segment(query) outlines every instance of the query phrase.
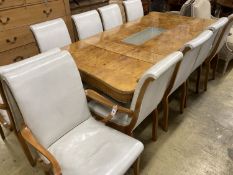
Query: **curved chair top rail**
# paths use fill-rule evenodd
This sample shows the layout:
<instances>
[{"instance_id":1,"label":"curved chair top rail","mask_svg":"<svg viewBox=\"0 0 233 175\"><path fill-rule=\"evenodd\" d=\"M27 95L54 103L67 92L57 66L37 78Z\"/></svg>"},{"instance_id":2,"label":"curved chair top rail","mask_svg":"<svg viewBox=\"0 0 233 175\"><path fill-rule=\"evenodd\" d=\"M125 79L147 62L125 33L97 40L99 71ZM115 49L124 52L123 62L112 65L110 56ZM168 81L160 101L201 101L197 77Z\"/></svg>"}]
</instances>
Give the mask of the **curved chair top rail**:
<instances>
[{"instance_id":1,"label":"curved chair top rail","mask_svg":"<svg viewBox=\"0 0 233 175\"><path fill-rule=\"evenodd\" d=\"M60 48L65 46L71 44L71 39L66 25L63 19L62 18L58 18L58 19L51 20L37 24L31 25L30 27L33 33L38 45L41 52L44 52L49 50L55 48L59 47Z\"/></svg>"}]
</instances>

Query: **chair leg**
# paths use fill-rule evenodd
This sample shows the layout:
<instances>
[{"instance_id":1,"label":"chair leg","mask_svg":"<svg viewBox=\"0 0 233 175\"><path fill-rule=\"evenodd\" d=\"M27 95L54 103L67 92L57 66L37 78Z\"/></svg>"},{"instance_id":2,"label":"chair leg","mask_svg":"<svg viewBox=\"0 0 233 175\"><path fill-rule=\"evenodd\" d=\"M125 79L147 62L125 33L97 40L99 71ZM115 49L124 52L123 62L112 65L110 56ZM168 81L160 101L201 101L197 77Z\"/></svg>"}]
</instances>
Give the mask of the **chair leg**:
<instances>
[{"instance_id":1,"label":"chair leg","mask_svg":"<svg viewBox=\"0 0 233 175\"><path fill-rule=\"evenodd\" d=\"M188 90L189 88L189 79L186 81L186 85L185 83L186 87L185 97L184 104L184 108L188 107L187 106Z\"/></svg>"},{"instance_id":2,"label":"chair leg","mask_svg":"<svg viewBox=\"0 0 233 175\"><path fill-rule=\"evenodd\" d=\"M152 123L152 140L155 141L157 140L157 135L158 121L158 112L157 107L152 113L153 122Z\"/></svg>"},{"instance_id":3,"label":"chair leg","mask_svg":"<svg viewBox=\"0 0 233 175\"><path fill-rule=\"evenodd\" d=\"M163 113L162 124L162 128L166 133L168 130L168 117L169 113L168 115L169 111L168 96L164 97L162 101L163 105Z\"/></svg>"},{"instance_id":4,"label":"chair leg","mask_svg":"<svg viewBox=\"0 0 233 175\"><path fill-rule=\"evenodd\" d=\"M225 74L229 63L229 61L226 61L224 65L223 72L223 74Z\"/></svg>"},{"instance_id":5,"label":"chair leg","mask_svg":"<svg viewBox=\"0 0 233 175\"><path fill-rule=\"evenodd\" d=\"M219 58L218 60L218 55L214 58L213 63L213 68L212 79L215 80L216 76L216 74L218 62Z\"/></svg>"},{"instance_id":6,"label":"chair leg","mask_svg":"<svg viewBox=\"0 0 233 175\"><path fill-rule=\"evenodd\" d=\"M209 76L210 64L211 63L206 63L206 70L205 74L204 87L204 91L207 91L207 88Z\"/></svg>"},{"instance_id":7,"label":"chair leg","mask_svg":"<svg viewBox=\"0 0 233 175\"><path fill-rule=\"evenodd\" d=\"M186 99L186 95L187 91L186 93L187 89L185 88L187 88L187 84L185 81L182 85L181 99L180 102L180 113L182 114L184 110L185 103Z\"/></svg>"},{"instance_id":8,"label":"chair leg","mask_svg":"<svg viewBox=\"0 0 233 175\"><path fill-rule=\"evenodd\" d=\"M18 139L25 154L28 160L32 167L33 165L33 168L36 164L36 162L33 158L28 146L24 140L21 134L19 133L16 134L16 135Z\"/></svg>"},{"instance_id":9,"label":"chair leg","mask_svg":"<svg viewBox=\"0 0 233 175\"><path fill-rule=\"evenodd\" d=\"M134 175L139 175L140 169L140 158L139 156L135 162L134 161L133 167L134 171Z\"/></svg>"},{"instance_id":10,"label":"chair leg","mask_svg":"<svg viewBox=\"0 0 233 175\"><path fill-rule=\"evenodd\" d=\"M197 73L196 88L196 92L198 95L199 91L200 85L201 74L202 70L202 66L200 66L199 68L198 66Z\"/></svg>"},{"instance_id":11,"label":"chair leg","mask_svg":"<svg viewBox=\"0 0 233 175\"><path fill-rule=\"evenodd\" d=\"M5 135L3 131L1 124L0 127L0 133L2 140L5 140Z\"/></svg>"}]
</instances>

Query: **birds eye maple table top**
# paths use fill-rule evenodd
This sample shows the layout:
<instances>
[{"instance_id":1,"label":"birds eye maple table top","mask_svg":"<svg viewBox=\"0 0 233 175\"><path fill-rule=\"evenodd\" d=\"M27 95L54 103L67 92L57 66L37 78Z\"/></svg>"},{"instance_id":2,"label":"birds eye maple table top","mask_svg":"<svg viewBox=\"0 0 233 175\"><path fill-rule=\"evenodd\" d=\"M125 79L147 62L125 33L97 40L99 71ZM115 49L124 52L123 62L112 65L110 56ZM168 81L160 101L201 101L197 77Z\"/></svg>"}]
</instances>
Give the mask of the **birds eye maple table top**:
<instances>
[{"instance_id":1,"label":"birds eye maple table top","mask_svg":"<svg viewBox=\"0 0 233 175\"><path fill-rule=\"evenodd\" d=\"M138 81L145 71L171 53L178 50L187 42L195 37L215 21L214 20L200 19L181 16L165 13L151 12L151 13L136 21L124 24L118 27L95 36L81 41L76 42L64 48L69 51L72 55L81 73L82 79L85 83L106 94L118 101L126 103L131 100Z\"/></svg>"}]
</instances>

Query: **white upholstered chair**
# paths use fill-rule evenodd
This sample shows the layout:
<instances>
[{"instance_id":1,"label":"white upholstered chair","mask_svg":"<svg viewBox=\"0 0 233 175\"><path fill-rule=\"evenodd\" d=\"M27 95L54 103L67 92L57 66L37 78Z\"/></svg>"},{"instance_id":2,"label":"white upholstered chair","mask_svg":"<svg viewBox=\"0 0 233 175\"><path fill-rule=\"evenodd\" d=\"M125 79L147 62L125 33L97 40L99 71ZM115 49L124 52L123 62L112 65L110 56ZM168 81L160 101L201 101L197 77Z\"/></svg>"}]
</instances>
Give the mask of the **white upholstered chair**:
<instances>
[{"instance_id":1,"label":"white upholstered chair","mask_svg":"<svg viewBox=\"0 0 233 175\"><path fill-rule=\"evenodd\" d=\"M72 16L72 18L76 27L77 32L79 41L80 40L85 39L89 37L93 36L99 33L103 32L103 28L101 20L99 14L96 10L92 10L83 13L77 14Z\"/></svg>"},{"instance_id":2,"label":"white upholstered chair","mask_svg":"<svg viewBox=\"0 0 233 175\"><path fill-rule=\"evenodd\" d=\"M123 1L123 4L125 9L126 17L128 22L136 20L144 16L144 13L142 4L141 0L125 0L127 1Z\"/></svg>"},{"instance_id":3,"label":"white upholstered chair","mask_svg":"<svg viewBox=\"0 0 233 175\"><path fill-rule=\"evenodd\" d=\"M209 34L209 38L202 46L199 52L198 56L192 69L192 72L196 70L197 70L197 76L196 86L196 90L197 94L199 91L200 81L201 77L202 67L203 64L210 54L214 43L214 41L216 37L216 36L211 30L207 30L203 32L198 36L204 36Z\"/></svg>"},{"instance_id":4,"label":"white upholstered chair","mask_svg":"<svg viewBox=\"0 0 233 175\"><path fill-rule=\"evenodd\" d=\"M102 19L103 24L104 28L104 30L108 30L118 26L122 25L123 23L121 12L119 6L116 4L112 4L102 7L98 8L98 10Z\"/></svg>"},{"instance_id":5,"label":"white upholstered chair","mask_svg":"<svg viewBox=\"0 0 233 175\"><path fill-rule=\"evenodd\" d=\"M71 44L71 39L66 25L63 19L59 18L60 19L56 19L44 22L37 24L31 25L30 27L33 33L38 45L39 46L40 52L44 52L54 48L60 48L65 46Z\"/></svg>"},{"instance_id":6,"label":"white upholstered chair","mask_svg":"<svg viewBox=\"0 0 233 175\"><path fill-rule=\"evenodd\" d=\"M223 45L222 50L220 50L219 55L219 59L220 59L226 62L225 63L223 70L223 73L225 73L229 62L233 59L233 14L228 17L229 22L228 20L228 22L227 27L224 32L227 34L222 36L227 36L226 41Z\"/></svg>"},{"instance_id":7,"label":"white upholstered chair","mask_svg":"<svg viewBox=\"0 0 233 175\"><path fill-rule=\"evenodd\" d=\"M168 131L168 121L169 103L168 99L171 94L180 87L182 87L182 91L180 103L180 112L182 113L184 108L187 95L187 80L190 75L192 72L193 67L198 56L201 48L203 44L207 41L212 33L206 32L203 34L201 34L194 39L185 44L183 48L181 49L184 55L176 76L176 77L170 86L170 89L168 89L163 98L163 114L162 127L164 131Z\"/></svg>"},{"instance_id":8,"label":"white upholstered chair","mask_svg":"<svg viewBox=\"0 0 233 175\"><path fill-rule=\"evenodd\" d=\"M215 39L213 45L212 49L210 54L206 60L204 66L205 64L206 73L205 71L204 89L206 92L209 78L209 73L211 65L211 63L215 63L213 65L213 79L215 79L215 74L217 66L218 59L218 55L217 55L223 46L230 31L231 26L229 25L232 25L232 21L231 21L227 19L229 18L223 17L216 22L208 27L208 29L214 32Z\"/></svg>"},{"instance_id":9,"label":"white upholstered chair","mask_svg":"<svg viewBox=\"0 0 233 175\"><path fill-rule=\"evenodd\" d=\"M211 5L209 1L210 0L195 0L193 4L192 3L191 16L194 17L206 19L210 19L212 18L211 11Z\"/></svg>"},{"instance_id":10,"label":"white upholstered chair","mask_svg":"<svg viewBox=\"0 0 233 175\"><path fill-rule=\"evenodd\" d=\"M153 120L152 135L153 140L157 140L157 123L158 125L157 108L158 104L160 103L167 88L174 74L177 69L181 59L182 59L183 55L182 53L178 51L171 54L153 66L148 70L142 76L139 81L135 90L132 101L129 107L135 117L132 119L127 115L123 115L119 114L114 116L115 117L110 118L111 126L115 126L115 128L120 128L116 126L128 126L125 132L132 133L135 128L147 117L152 113ZM90 101L89 106L92 112L98 116L105 118L107 118L109 113L111 112L111 108L106 107L95 101Z\"/></svg>"},{"instance_id":11,"label":"white upholstered chair","mask_svg":"<svg viewBox=\"0 0 233 175\"><path fill-rule=\"evenodd\" d=\"M1 105L0 115L1 113L0 120L2 125L7 127L8 129L13 130L22 147L25 154L27 158L31 165L34 165L35 163L26 144L22 139L22 137L20 133L19 134L19 129L21 125L21 117L19 113L16 108L8 105L6 98L5 93L3 93L3 88L2 83L1 84L0 82L1 96L0 95L1 103L0 107ZM13 64L8 65L6 66L2 66L0 69L0 77L1 83L2 81L2 74L4 74L10 71L18 69L23 66L23 67L27 65L31 65L32 63L45 58L61 51L59 50L61 49L55 48L40 54ZM3 139L5 139L5 136L3 132L1 134ZM14 117L12 116L12 112L14 113Z\"/></svg>"},{"instance_id":12,"label":"white upholstered chair","mask_svg":"<svg viewBox=\"0 0 233 175\"><path fill-rule=\"evenodd\" d=\"M91 115L88 108L85 92L83 88L80 75L71 55L67 51L63 51L48 57L26 65L14 70L1 74L4 92L10 91L19 109L24 121L24 126L19 130L23 138L39 152L44 163L50 164L54 174L59 175L75 175L79 174L92 175L105 175L109 174L114 175L124 174L133 163L137 160L143 149L143 144L133 138L104 125L104 123L95 120ZM92 97L91 92L86 91L89 97Z\"/></svg>"},{"instance_id":13,"label":"white upholstered chair","mask_svg":"<svg viewBox=\"0 0 233 175\"><path fill-rule=\"evenodd\" d=\"M182 6L180 10L181 11L171 11L168 13L180 14L178 15L185 16L191 16L192 4L193 4L195 0L187 0Z\"/></svg>"},{"instance_id":14,"label":"white upholstered chair","mask_svg":"<svg viewBox=\"0 0 233 175\"><path fill-rule=\"evenodd\" d=\"M5 126L10 129L13 130L22 147L25 154L28 160L33 167L35 165L35 161L34 161L29 149L27 145L22 139L21 133L19 131L21 124L22 119L20 113L15 106L9 106L9 105L6 99L5 93L3 93L3 88L1 83L0 82L1 96L1 101L2 105L1 106L3 107L1 113L3 116L0 121L5 123L2 125ZM2 83L2 75L2 74L6 73L10 71L15 70L23 66L30 65L34 62L45 58L61 51L59 48L55 48L32 57L13 64L8 65L0 68L0 79ZM3 137L5 140L5 136L3 132ZM10 98L7 100L12 101Z\"/></svg>"}]
</instances>

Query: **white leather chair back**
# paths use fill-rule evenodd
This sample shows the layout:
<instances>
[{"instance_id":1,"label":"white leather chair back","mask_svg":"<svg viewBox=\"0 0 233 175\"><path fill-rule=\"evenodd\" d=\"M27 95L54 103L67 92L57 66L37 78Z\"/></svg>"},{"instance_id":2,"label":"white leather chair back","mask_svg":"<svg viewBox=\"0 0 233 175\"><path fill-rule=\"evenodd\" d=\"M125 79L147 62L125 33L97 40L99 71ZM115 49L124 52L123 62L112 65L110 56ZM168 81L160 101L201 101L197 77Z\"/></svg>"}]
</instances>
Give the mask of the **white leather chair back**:
<instances>
[{"instance_id":1,"label":"white leather chair back","mask_svg":"<svg viewBox=\"0 0 233 175\"><path fill-rule=\"evenodd\" d=\"M195 0L195 1L192 5L192 10L191 12L193 17L201 18L206 19L211 19L211 5L209 1L210 0Z\"/></svg>"},{"instance_id":2,"label":"white leather chair back","mask_svg":"<svg viewBox=\"0 0 233 175\"><path fill-rule=\"evenodd\" d=\"M104 28L104 30L108 30L123 24L123 22L121 12L119 6L116 4L112 4L102 7L98 8L99 12L100 12L100 16L101 16Z\"/></svg>"},{"instance_id":3,"label":"white leather chair back","mask_svg":"<svg viewBox=\"0 0 233 175\"><path fill-rule=\"evenodd\" d=\"M45 52L32 57L15 63L8 65L0 67L0 80L2 83L2 74L4 74L10 71L12 71L28 64L30 65L35 62L36 64L37 60L45 59L47 57L60 52L61 51L59 48L55 48ZM7 89L5 89L6 96L7 98L8 104L10 104L10 108L12 112L12 113L13 120L16 126L15 126L18 131L22 125L22 117L18 109L10 91ZM10 123L9 117L7 114L5 110L3 111L5 119ZM2 99L1 97L1 101L2 103Z\"/></svg>"},{"instance_id":4,"label":"white leather chair back","mask_svg":"<svg viewBox=\"0 0 233 175\"><path fill-rule=\"evenodd\" d=\"M174 82L173 87L170 92L170 94L174 92L178 87L184 83L192 72L194 64L200 52L200 50L202 46L209 38L209 34L205 34L207 35L200 35L198 36L194 39L185 44L183 48L181 49L184 53L184 57L179 68L177 75Z\"/></svg>"},{"instance_id":5,"label":"white leather chair back","mask_svg":"<svg viewBox=\"0 0 233 175\"><path fill-rule=\"evenodd\" d=\"M46 59L35 61L37 62L30 65L29 64L20 68L8 72L2 75L4 82L9 88L15 99L25 122L35 136L42 145L47 148L65 134L81 123L88 119L91 115L88 108L85 94L78 70L71 56L67 51L63 51L48 57Z\"/></svg>"},{"instance_id":6,"label":"white leather chair back","mask_svg":"<svg viewBox=\"0 0 233 175\"><path fill-rule=\"evenodd\" d=\"M225 41L224 37L222 36L223 32L224 29L228 22L228 18L224 17L220 18L219 20L208 27L209 30L213 31L214 35L214 41L213 46L211 51L211 55L212 57L217 54L222 47ZM221 43L221 39L223 42ZM221 44L220 46L220 42Z\"/></svg>"},{"instance_id":7,"label":"white leather chair back","mask_svg":"<svg viewBox=\"0 0 233 175\"><path fill-rule=\"evenodd\" d=\"M131 105L131 109L135 111L137 110L136 108L136 104L141 101L140 109L137 122L134 128L136 128L151 112L157 108L157 106L160 102L169 84L177 63L181 60L183 56L182 52L178 51L171 54L145 72L141 79L139 81L135 91L134 94ZM145 91L144 96L140 100L140 95L144 90L146 90ZM150 81L149 84L146 89L143 88L146 88L144 86L147 81Z\"/></svg>"},{"instance_id":8,"label":"white leather chair back","mask_svg":"<svg viewBox=\"0 0 233 175\"><path fill-rule=\"evenodd\" d=\"M212 31L208 30L207 30L203 32L198 36L201 37L206 37L208 38L206 42L204 43L203 44L201 48L197 58L194 65L193 70L193 71L195 70L206 60L210 53L212 48L213 44L215 38Z\"/></svg>"},{"instance_id":9,"label":"white leather chair back","mask_svg":"<svg viewBox=\"0 0 233 175\"><path fill-rule=\"evenodd\" d=\"M180 15L185 16L191 16L191 13L192 5L194 2L194 0L187 0L182 6L180 10Z\"/></svg>"},{"instance_id":10,"label":"white leather chair back","mask_svg":"<svg viewBox=\"0 0 233 175\"><path fill-rule=\"evenodd\" d=\"M92 10L83 13L77 14L72 16L72 18L76 27L77 32L79 40L85 39L89 37L93 36L99 33L103 32L103 28L101 20L99 15L97 11L96 10Z\"/></svg>"},{"instance_id":11,"label":"white leather chair back","mask_svg":"<svg viewBox=\"0 0 233 175\"><path fill-rule=\"evenodd\" d=\"M126 17L128 22L136 20L144 16L144 13L142 4L141 0L126 0L128 1L123 1L124 9L125 7Z\"/></svg>"},{"instance_id":12,"label":"white leather chair back","mask_svg":"<svg viewBox=\"0 0 233 175\"><path fill-rule=\"evenodd\" d=\"M44 52L49 50L55 48L59 47L60 48L65 46L71 44L71 41L69 33L65 23L63 20L64 19L59 18L59 19L52 20L30 26L31 29L34 35L40 50L40 52Z\"/></svg>"}]
</instances>

